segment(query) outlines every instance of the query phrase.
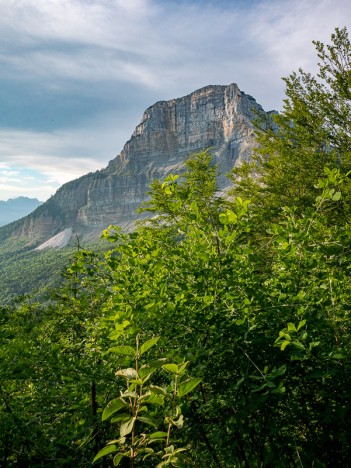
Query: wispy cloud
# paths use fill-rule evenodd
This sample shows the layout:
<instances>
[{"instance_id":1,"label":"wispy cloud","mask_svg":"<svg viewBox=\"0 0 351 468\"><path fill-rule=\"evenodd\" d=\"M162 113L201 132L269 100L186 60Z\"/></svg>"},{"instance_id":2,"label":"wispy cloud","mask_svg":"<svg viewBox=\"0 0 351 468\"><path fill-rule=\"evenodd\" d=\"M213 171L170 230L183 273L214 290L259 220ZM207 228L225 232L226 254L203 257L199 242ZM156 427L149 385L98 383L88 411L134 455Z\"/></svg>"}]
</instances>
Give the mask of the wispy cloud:
<instances>
[{"instance_id":1,"label":"wispy cloud","mask_svg":"<svg viewBox=\"0 0 351 468\"><path fill-rule=\"evenodd\" d=\"M152 0L107 1L53 0L18 0L14 2L1 0L0 35L7 43L0 56L5 68L4 73L22 72L16 78L25 79L45 77L54 80L66 79L101 82L106 81L136 83L141 86L158 89L162 92L172 93L191 88L198 83L238 81L242 87L249 83L254 92L261 77L269 86L267 74L280 76L289 72L296 62L303 65L308 64L314 49L308 46L313 38L326 39L335 27L344 22L350 12L349 0L288 0L264 0L250 4L245 8L220 2L199 3L190 1L177 7L175 3ZM14 50L13 54L8 53L8 45Z\"/></svg>"},{"instance_id":2,"label":"wispy cloud","mask_svg":"<svg viewBox=\"0 0 351 468\"><path fill-rule=\"evenodd\" d=\"M128 128L129 132L119 118L113 115L107 115L106 118L95 120L90 126L45 132L22 130L0 129L0 200L22 195L26 186L31 194L37 191L37 196L44 201L64 183L88 173L100 169L123 148L117 146L124 135L132 132L132 127Z\"/></svg>"}]
</instances>

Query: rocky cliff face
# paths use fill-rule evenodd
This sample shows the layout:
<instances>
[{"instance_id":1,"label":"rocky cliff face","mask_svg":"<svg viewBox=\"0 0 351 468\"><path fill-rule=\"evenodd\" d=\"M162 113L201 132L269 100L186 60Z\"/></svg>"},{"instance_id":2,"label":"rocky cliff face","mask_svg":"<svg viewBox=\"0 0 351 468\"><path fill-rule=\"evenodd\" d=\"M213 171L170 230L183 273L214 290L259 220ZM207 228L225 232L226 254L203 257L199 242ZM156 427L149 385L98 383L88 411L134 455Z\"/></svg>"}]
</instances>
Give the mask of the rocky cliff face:
<instances>
[{"instance_id":1,"label":"rocky cliff face","mask_svg":"<svg viewBox=\"0 0 351 468\"><path fill-rule=\"evenodd\" d=\"M145 200L149 184L155 178L163 178L170 173L181 170L182 164L189 154L209 147L216 156L220 172L219 185L223 189L228 183L224 175L235 165L250 158L255 141L251 120L255 117L255 111L264 112L260 105L250 96L240 91L236 83L226 86L208 86L179 99L158 102L145 111L141 122L136 128L131 138L125 145L121 153L103 170L84 176L61 187L54 196L14 227L14 235L30 237L34 241L45 240L68 228L85 236L95 235L109 224L117 224L126 228L136 217L135 212L141 202Z\"/></svg>"}]
</instances>

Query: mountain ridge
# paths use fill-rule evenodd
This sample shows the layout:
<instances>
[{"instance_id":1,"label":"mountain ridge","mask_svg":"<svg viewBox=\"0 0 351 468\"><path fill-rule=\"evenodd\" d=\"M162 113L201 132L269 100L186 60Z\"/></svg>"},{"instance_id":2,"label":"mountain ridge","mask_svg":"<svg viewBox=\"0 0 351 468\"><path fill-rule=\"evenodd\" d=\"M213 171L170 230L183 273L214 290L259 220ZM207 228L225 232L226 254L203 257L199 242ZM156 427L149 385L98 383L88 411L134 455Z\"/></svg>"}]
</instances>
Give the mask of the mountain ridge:
<instances>
[{"instance_id":1,"label":"mountain ridge","mask_svg":"<svg viewBox=\"0 0 351 468\"><path fill-rule=\"evenodd\" d=\"M230 184L224 175L234 166L250 158L255 142L254 128L252 121L259 113L268 115L253 97L241 91L236 84L227 85L208 85L185 96L167 101L158 101L144 111L142 118L119 155L112 159L105 168L85 175L60 187L54 195L32 213L16 223L5 234L0 228L0 238L13 237L24 237L35 247L47 241L66 229L71 229L72 235L79 234L82 238L89 239L97 238L100 232L109 224L117 224L126 229L130 229L137 218L136 210L145 199L148 188L154 178L162 179L170 173L181 171L187 155L210 147L221 172L218 182L221 190Z\"/></svg>"}]
</instances>

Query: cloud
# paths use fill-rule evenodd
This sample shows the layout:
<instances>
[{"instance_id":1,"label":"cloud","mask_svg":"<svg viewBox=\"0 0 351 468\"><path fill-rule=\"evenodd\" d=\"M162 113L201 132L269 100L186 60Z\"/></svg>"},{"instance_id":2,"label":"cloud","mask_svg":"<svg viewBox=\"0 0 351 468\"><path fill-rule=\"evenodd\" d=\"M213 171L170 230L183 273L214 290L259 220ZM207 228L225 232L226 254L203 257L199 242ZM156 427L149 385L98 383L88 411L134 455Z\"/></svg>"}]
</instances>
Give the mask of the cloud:
<instances>
[{"instance_id":1,"label":"cloud","mask_svg":"<svg viewBox=\"0 0 351 468\"><path fill-rule=\"evenodd\" d=\"M313 46L309 47L312 39L326 39L335 27L344 22L350 11L348 0L333 0L264 0L252 3L212 2L184 2L177 6L174 2L155 0L89 0L18 0L14 2L1 0L0 36L13 44L14 53L9 55L7 46L0 55L4 75L15 75L19 80L38 79L49 82L64 80L79 80L85 82L117 82L133 83L174 97L209 83L228 83L236 80L242 88L249 86L253 95L257 88L263 96L262 87L268 88L270 75L273 80L273 87L280 87L280 98L283 85L279 81L282 74L287 75L295 63L307 66L313 54Z\"/></svg>"}]
</instances>

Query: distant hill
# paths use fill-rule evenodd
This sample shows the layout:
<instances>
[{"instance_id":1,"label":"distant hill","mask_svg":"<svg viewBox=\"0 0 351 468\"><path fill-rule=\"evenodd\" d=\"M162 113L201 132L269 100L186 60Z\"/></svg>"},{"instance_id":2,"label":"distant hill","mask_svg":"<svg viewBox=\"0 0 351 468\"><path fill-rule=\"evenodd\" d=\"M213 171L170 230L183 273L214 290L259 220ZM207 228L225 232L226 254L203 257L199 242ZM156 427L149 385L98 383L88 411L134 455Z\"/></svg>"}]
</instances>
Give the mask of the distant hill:
<instances>
[{"instance_id":1,"label":"distant hill","mask_svg":"<svg viewBox=\"0 0 351 468\"><path fill-rule=\"evenodd\" d=\"M21 197L16 198L5 201L0 201L0 226L3 226L19 219L29 214L39 206L43 203L35 198Z\"/></svg>"}]
</instances>

